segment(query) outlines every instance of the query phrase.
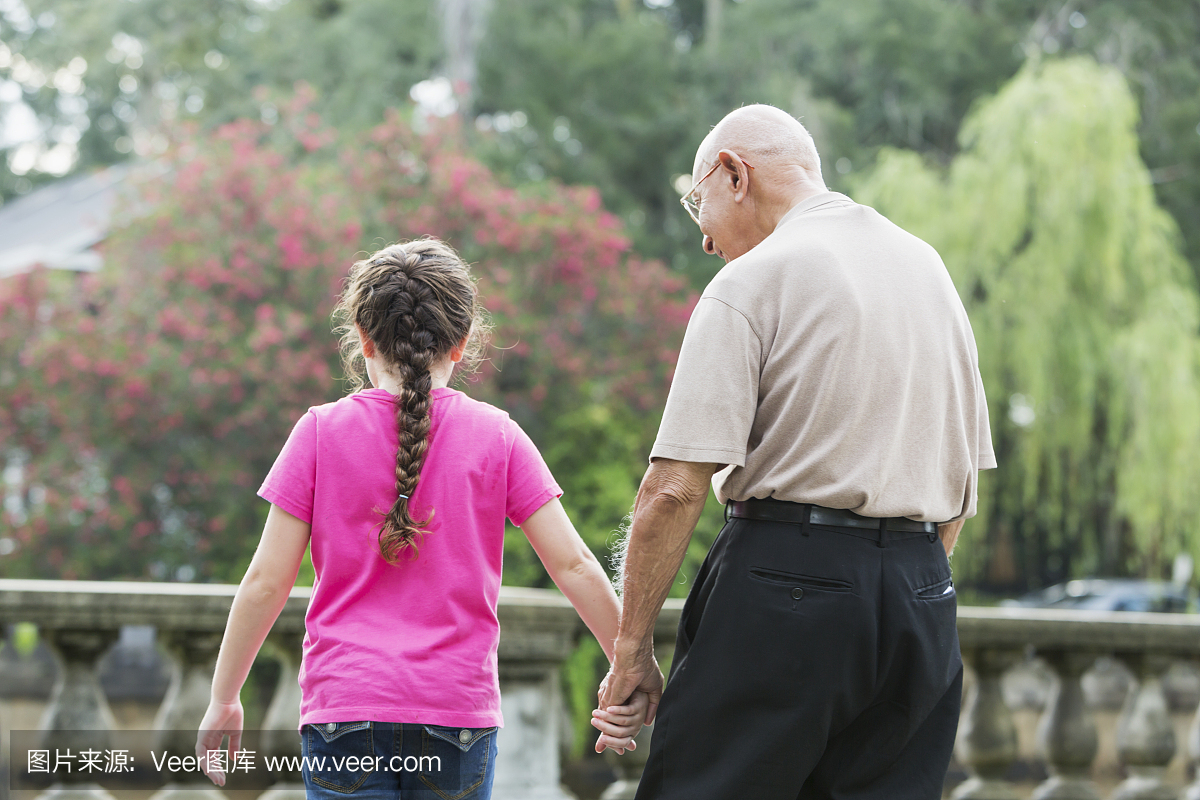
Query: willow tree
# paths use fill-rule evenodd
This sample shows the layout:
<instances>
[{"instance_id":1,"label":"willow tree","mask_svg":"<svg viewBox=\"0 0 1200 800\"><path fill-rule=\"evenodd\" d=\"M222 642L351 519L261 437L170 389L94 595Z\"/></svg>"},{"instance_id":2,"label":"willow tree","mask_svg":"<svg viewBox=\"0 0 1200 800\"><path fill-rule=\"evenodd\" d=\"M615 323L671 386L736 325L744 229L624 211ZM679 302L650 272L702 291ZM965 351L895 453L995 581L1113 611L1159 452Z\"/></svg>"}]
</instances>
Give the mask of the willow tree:
<instances>
[{"instance_id":1,"label":"willow tree","mask_svg":"<svg viewBox=\"0 0 1200 800\"><path fill-rule=\"evenodd\" d=\"M961 153L944 171L905 151L886 151L856 196L934 245L943 257L968 310L976 335L1000 469L983 475L979 519L968 525L956 559L960 576L988 589L1015 589L1088 574L1162 574L1175 554L1200 546L1200 355L1198 298L1179 248L1179 235L1172 219L1156 205L1150 176L1138 153L1136 104L1120 74L1085 58L1028 65L994 97L978 105L961 129Z\"/></svg>"}]
</instances>

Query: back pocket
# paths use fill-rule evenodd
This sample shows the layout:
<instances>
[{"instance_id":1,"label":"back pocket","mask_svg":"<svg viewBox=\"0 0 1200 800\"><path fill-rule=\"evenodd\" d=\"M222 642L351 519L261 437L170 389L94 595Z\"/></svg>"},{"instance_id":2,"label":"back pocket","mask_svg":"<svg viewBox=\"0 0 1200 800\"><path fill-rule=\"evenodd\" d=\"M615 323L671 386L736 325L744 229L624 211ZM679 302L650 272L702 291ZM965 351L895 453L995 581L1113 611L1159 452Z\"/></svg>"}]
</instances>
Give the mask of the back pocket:
<instances>
[{"instance_id":1,"label":"back pocket","mask_svg":"<svg viewBox=\"0 0 1200 800\"><path fill-rule=\"evenodd\" d=\"M462 728L445 726L425 725L422 731L422 741L419 779L443 800L458 800L467 796L486 784L491 785L490 772L494 764L496 727L476 728Z\"/></svg>"},{"instance_id":2,"label":"back pocket","mask_svg":"<svg viewBox=\"0 0 1200 800\"><path fill-rule=\"evenodd\" d=\"M318 786L337 792L347 794L354 792L363 784L374 770L374 753L371 721L307 724L304 739L307 759L304 768L312 782Z\"/></svg>"},{"instance_id":3,"label":"back pocket","mask_svg":"<svg viewBox=\"0 0 1200 800\"><path fill-rule=\"evenodd\" d=\"M956 594L951 577L947 577L931 584L917 589L915 593L916 598L922 600L934 600L954 598Z\"/></svg>"},{"instance_id":4,"label":"back pocket","mask_svg":"<svg viewBox=\"0 0 1200 800\"><path fill-rule=\"evenodd\" d=\"M749 571L749 577L760 582L775 585L788 586L830 592L849 592L853 590L853 586L850 582L840 579L791 573L763 567L751 567Z\"/></svg>"}]
</instances>

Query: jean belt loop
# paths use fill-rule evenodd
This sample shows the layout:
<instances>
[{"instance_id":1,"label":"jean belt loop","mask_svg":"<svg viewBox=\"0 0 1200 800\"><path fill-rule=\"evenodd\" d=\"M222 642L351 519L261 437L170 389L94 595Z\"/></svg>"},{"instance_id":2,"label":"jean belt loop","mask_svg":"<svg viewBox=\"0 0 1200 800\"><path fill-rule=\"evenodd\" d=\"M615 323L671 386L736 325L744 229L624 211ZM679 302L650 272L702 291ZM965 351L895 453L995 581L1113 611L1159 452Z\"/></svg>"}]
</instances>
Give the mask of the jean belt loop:
<instances>
[{"instance_id":1,"label":"jean belt loop","mask_svg":"<svg viewBox=\"0 0 1200 800\"><path fill-rule=\"evenodd\" d=\"M804 510L802 515L801 532L803 536L809 536L809 529L811 513L813 508L812 504L804 504Z\"/></svg>"},{"instance_id":2,"label":"jean belt loop","mask_svg":"<svg viewBox=\"0 0 1200 800\"><path fill-rule=\"evenodd\" d=\"M882 548L886 547L886 542L888 518L880 518L879 523L879 533L878 546Z\"/></svg>"}]
</instances>

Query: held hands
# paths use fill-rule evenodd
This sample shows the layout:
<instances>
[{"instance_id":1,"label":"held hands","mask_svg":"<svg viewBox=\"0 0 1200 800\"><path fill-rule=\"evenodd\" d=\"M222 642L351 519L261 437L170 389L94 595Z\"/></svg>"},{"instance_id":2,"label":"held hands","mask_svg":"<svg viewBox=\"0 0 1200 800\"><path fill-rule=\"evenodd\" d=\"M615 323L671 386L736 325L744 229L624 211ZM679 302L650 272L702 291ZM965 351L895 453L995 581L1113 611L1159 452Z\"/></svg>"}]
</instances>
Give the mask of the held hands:
<instances>
[{"instance_id":1,"label":"held hands","mask_svg":"<svg viewBox=\"0 0 1200 800\"><path fill-rule=\"evenodd\" d=\"M610 747L620 754L637 748L633 738L640 730L643 724L652 724L660 701L664 683L662 674L654 658L651 647L643 647L623 658L619 649L609 672L598 689L599 708L593 711L591 724L602 732L595 746L597 754Z\"/></svg>"},{"instance_id":2,"label":"held hands","mask_svg":"<svg viewBox=\"0 0 1200 800\"><path fill-rule=\"evenodd\" d=\"M203 771L218 787L224 786L226 777L219 764L209 764L207 758L208 751L220 750L223 736L229 735L228 757L225 763L232 763L236 752L240 749L243 724L243 709L239 700L229 703L222 703L212 699L200 725L196 746L196 755Z\"/></svg>"},{"instance_id":3,"label":"held hands","mask_svg":"<svg viewBox=\"0 0 1200 800\"><path fill-rule=\"evenodd\" d=\"M622 756L626 750L635 750L638 744L633 740L643 726L646 714L649 707L649 694L636 690L624 705L616 706L593 710L591 724L602 733L597 742L595 748L598 753L609 747Z\"/></svg>"}]
</instances>

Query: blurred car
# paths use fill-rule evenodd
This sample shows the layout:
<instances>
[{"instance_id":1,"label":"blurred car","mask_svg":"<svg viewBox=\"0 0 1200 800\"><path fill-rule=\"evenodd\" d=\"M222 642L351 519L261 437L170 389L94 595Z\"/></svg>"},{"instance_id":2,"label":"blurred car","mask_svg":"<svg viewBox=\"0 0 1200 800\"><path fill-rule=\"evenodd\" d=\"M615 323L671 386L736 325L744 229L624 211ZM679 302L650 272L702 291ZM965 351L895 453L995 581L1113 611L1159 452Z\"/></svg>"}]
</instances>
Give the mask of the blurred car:
<instances>
[{"instance_id":1,"label":"blurred car","mask_svg":"<svg viewBox=\"0 0 1200 800\"><path fill-rule=\"evenodd\" d=\"M1144 611L1177 613L1197 611L1197 605L1186 584L1155 580L1097 578L1070 581L1024 595L1019 598L1002 600L1001 606L1064 609L1084 609L1114 611Z\"/></svg>"}]
</instances>

